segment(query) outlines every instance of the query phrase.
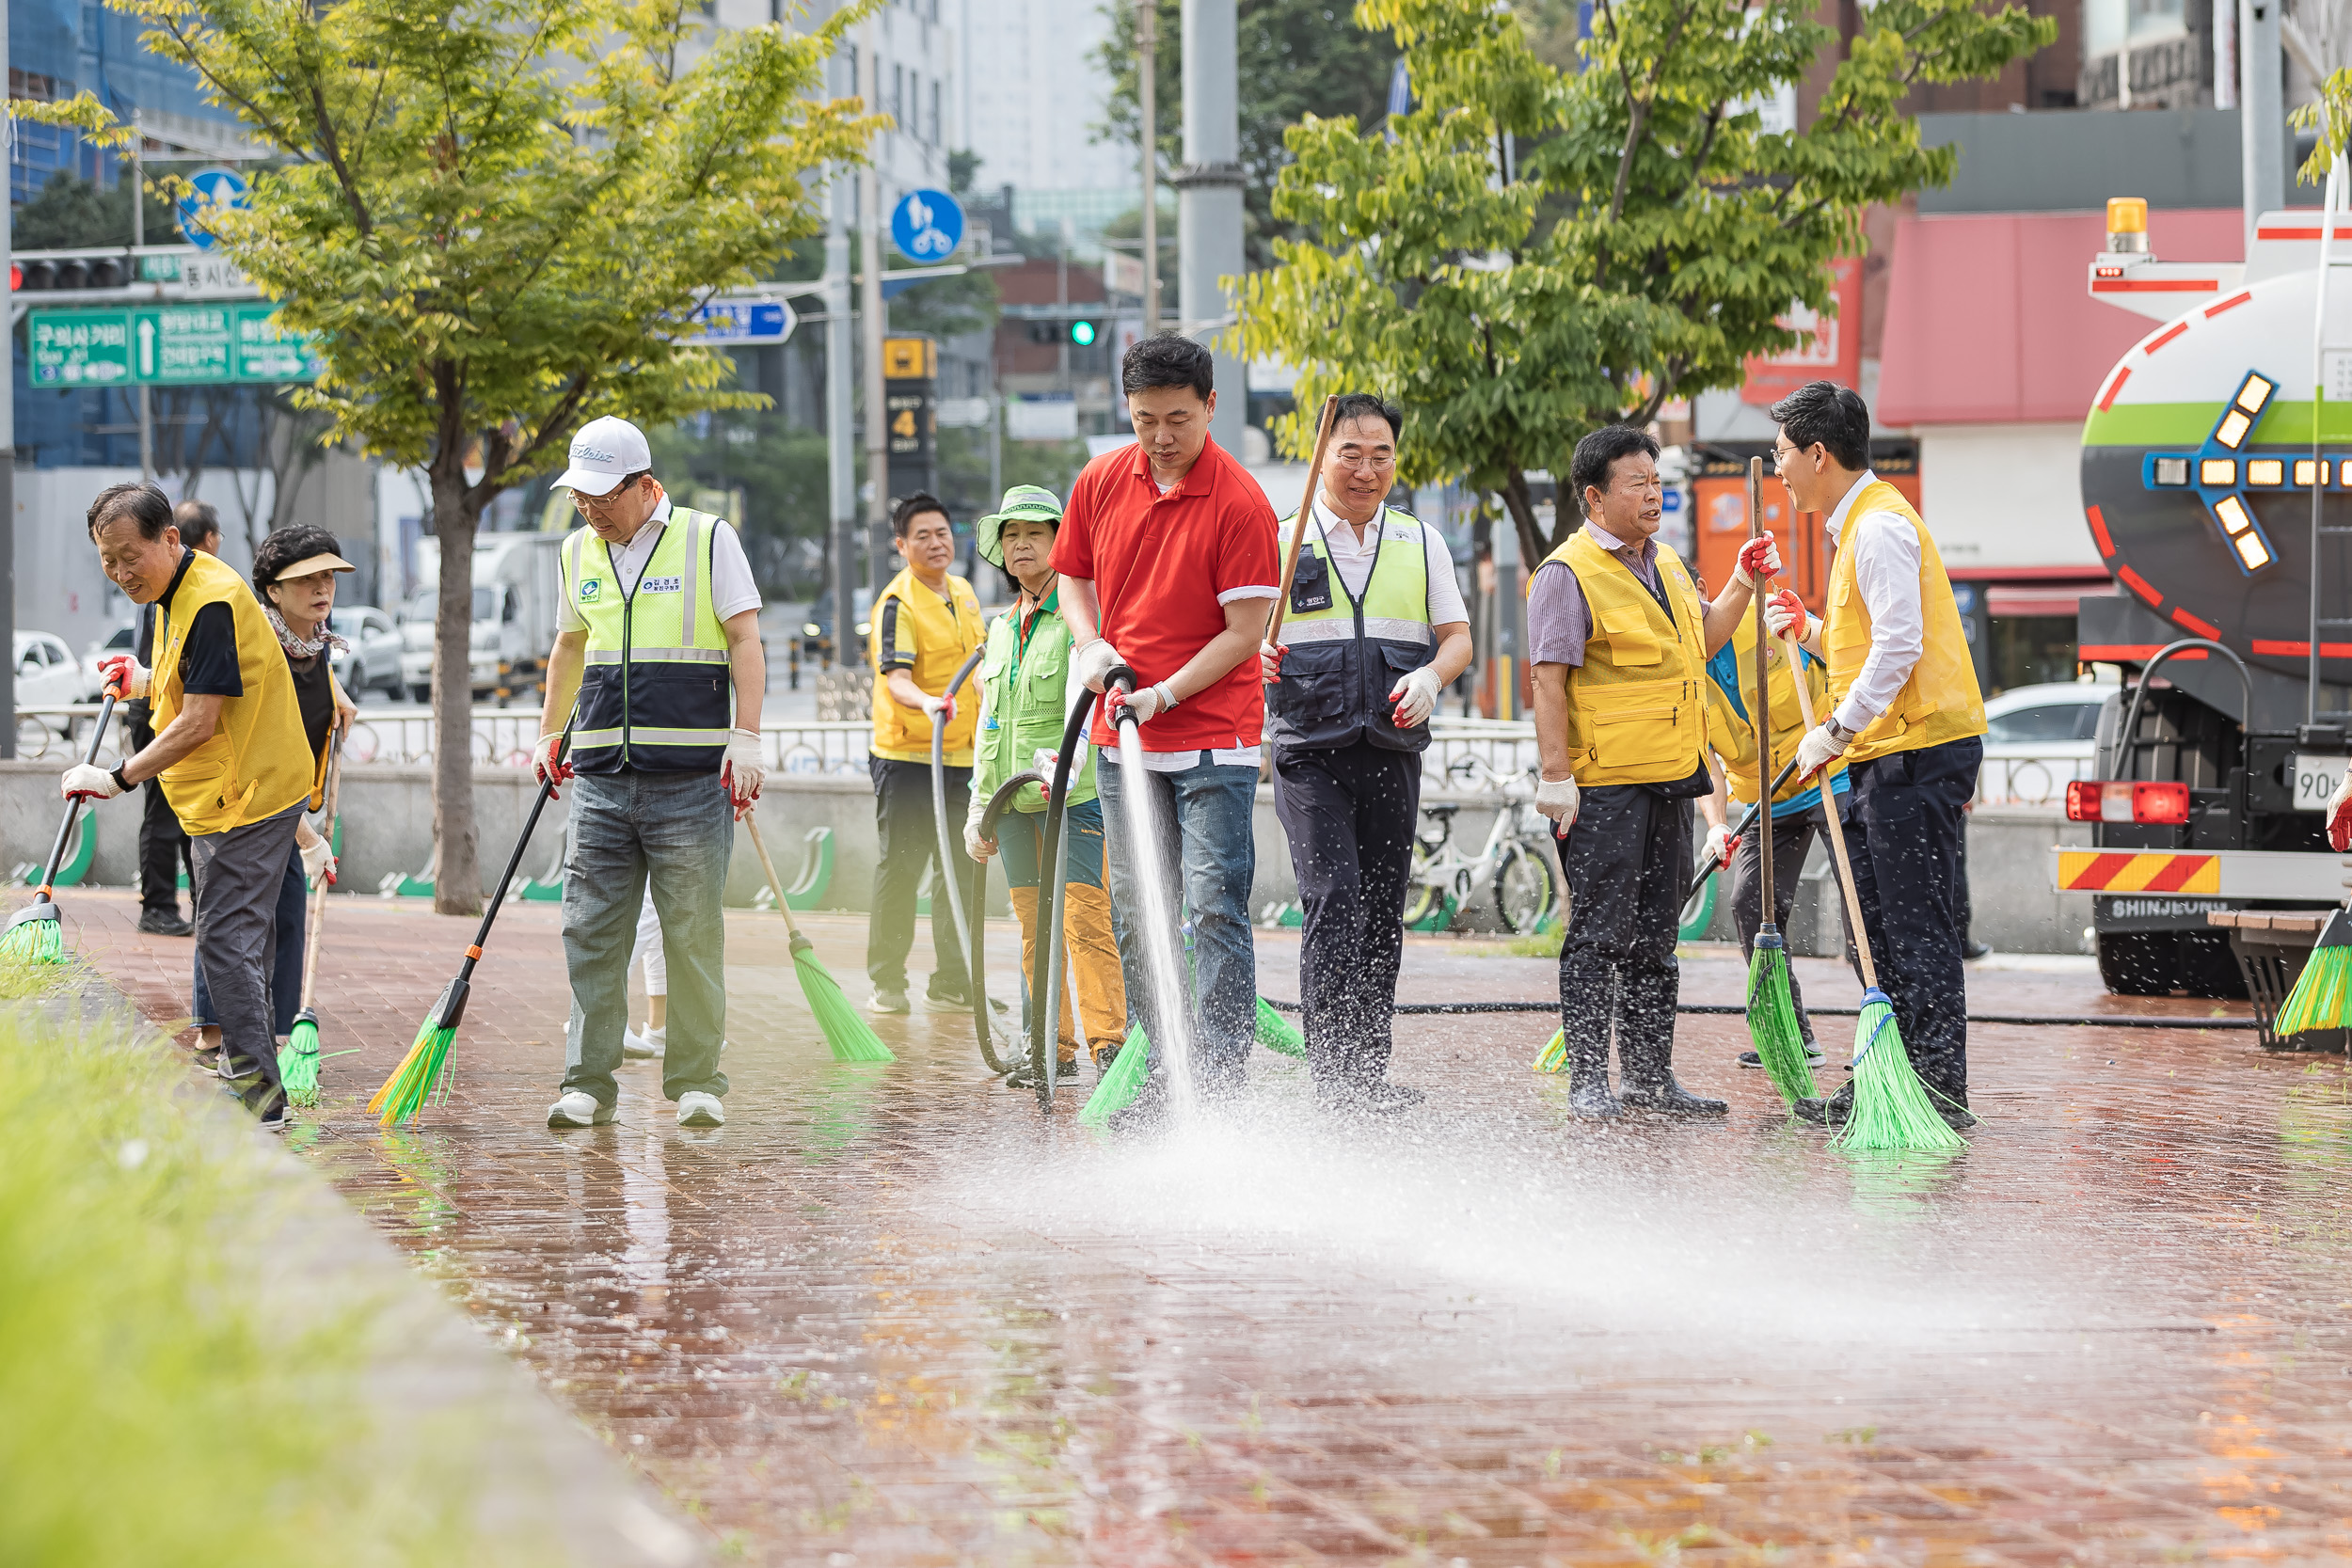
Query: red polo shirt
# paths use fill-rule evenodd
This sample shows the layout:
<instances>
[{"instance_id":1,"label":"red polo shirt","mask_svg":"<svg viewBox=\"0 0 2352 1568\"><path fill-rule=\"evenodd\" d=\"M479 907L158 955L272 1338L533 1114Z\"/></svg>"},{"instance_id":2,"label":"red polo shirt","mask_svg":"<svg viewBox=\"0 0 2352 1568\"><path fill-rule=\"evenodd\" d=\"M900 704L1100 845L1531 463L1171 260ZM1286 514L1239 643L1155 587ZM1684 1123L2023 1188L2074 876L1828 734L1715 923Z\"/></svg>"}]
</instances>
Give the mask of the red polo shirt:
<instances>
[{"instance_id":1,"label":"red polo shirt","mask_svg":"<svg viewBox=\"0 0 2352 1568\"><path fill-rule=\"evenodd\" d=\"M1148 685L1168 679L1225 627L1225 604L1239 598L1277 596L1279 572L1276 515L1258 483L1211 438L1185 477L1162 496L1139 444L1114 450L1091 461L1076 479L1050 559L1057 573L1094 582L1103 623L1099 629ZM1264 707L1256 657L1250 656L1220 682L1143 724L1139 738L1150 752L1254 748L1260 744ZM1117 743L1109 726L1098 720L1093 737L1100 746Z\"/></svg>"}]
</instances>

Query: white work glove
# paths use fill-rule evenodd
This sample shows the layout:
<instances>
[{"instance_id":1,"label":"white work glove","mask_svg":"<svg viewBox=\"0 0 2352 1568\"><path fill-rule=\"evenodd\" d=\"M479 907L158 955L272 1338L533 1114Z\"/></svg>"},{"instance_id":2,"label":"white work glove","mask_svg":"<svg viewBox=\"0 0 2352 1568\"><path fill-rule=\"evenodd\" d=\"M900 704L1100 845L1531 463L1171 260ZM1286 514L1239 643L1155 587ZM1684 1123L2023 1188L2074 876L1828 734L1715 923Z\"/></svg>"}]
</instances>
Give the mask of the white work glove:
<instances>
[{"instance_id":1,"label":"white work glove","mask_svg":"<svg viewBox=\"0 0 2352 1568\"><path fill-rule=\"evenodd\" d=\"M1801 782L1810 779L1823 768L1845 752L1848 742L1836 738L1826 721L1806 732L1801 740L1795 761L1797 781Z\"/></svg>"},{"instance_id":2,"label":"white work glove","mask_svg":"<svg viewBox=\"0 0 2352 1568\"><path fill-rule=\"evenodd\" d=\"M151 681L151 670L138 663L134 656L118 654L105 657L98 660L97 667L106 683L114 687L119 700L135 700L150 695Z\"/></svg>"},{"instance_id":3,"label":"white work glove","mask_svg":"<svg viewBox=\"0 0 2352 1568\"><path fill-rule=\"evenodd\" d=\"M1753 592L1758 581L1780 574L1783 569L1772 536L1767 531L1742 544L1738 556L1733 578L1736 582Z\"/></svg>"},{"instance_id":4,"label":"white work glove","mask_svg":"<svg viewBox=\"0 0 2352 1568\"><path fill-rule=\"evenodd\" d=\"M1262 641L1260 652L1262 684L1272 684L1281 679L1281 666L1288 649Z\"/></svg>"},{"instance_id":5,"label":"white work glove","mask_svg":"<svg viewBox=\"0 0 2352 1568\"><path fill-rule=\"evenodd\" d=\"M1079 649L1073 657L1070 667L1070 678L1074 687L1099 691L1103 689L1104 677L1110 670L1125 663L1124 658L1104 639L1099 637Z\"/></svg>"},{"instance_id":6,"label":"white work glove","mask_svg":"<svg viewBox=\"0 0 2352 1568\"><path fill-rule=\"evenodd\" d=\"M116 798L124 792L110 771L89 763L80 763L66 770L61 780L61 797L72 800L106 800Z\"/></svg>"},{"instance_id":7,"label":"white work glove","mask_svg":"<svg viewBox=\"0 0 2352 1568\"><path fill-rule=\"evenodd\" d=\"M984 863L993 857L995 847L993 841L980 836L980 826L987 801L977 790L971 794L963 832L963 844L967 856L977 863Z\"/></svg>"},{"instance_id":8,"label":"white work glove","mask_svg":"<svg viewBox=\"0 0 2352 1568\"><path fill-rule=\"evenodd\" d=\"M558 732L541 736L533 747L532 761L535 778L543 784L559 785L577 775L567 757L560 755L564 749L564 735ZM560 799L560 793L551 787L550 799Z\"/></svg>"},{"instance_id":9,"label":"white work glove","mask_svg":"<svg viewBox=\"0 0 2352 1568\"><path fill-rule=\"evenodd\" d=\"M1702 864L1711 863L1718 871L1730 865L1737 847L1738 835L1728 822L1711 825L1705 842L1701 856Z\"/></svg>"},{"instance_id":10,"label":"white work glove","mask_svg":"<svg viewBox=\"0 0 2352 1568\"><path fill-rule=\"evenodd\" d=\"M758 732L733 728L726 746L722 770L722 779L739 813L757 800L767 772Z\"/></svg>"},{"instance_id":11,"label":"white work glove","mask_svg":"<svg viewBox=\"0 0 2352 1568\"><path fill-rule=\"evenodd\" d=\"M2340 853L2352 849L2352 768L2347 768L2344 777L2328 802L2327 831L2332 849Z\"/></svg>"},{"instance_id":12,"label":"white work glove","mask_svg":"<svg viewBox=\"0 0 2352 1568\"><path fill-rule=\"evenodd\" d=\"M1812 643L1818 635L1818 620L1810 615L1796 594L1792 590L1783 589L1769 595L1766 601L1766 623L1770 635L1776 640L1788 636L1792 630L1801 643Z\"/></svg>"},{"instance_id":13,"label":"white work glove","mask_svg":"<svg viewBox=\"0 0 2352 1568\"><path fill-rule=\"evenodd\" d=\"M1442 686L1432 666L1423 666L1406 674L1395 683L1389 696L1396 703L1392 717L1394 723L1402 728L1412 728L1424 723L1432 714L1442 690Z\"/></svg>"},{"instance_id":14,"label":"white work glove","mask_svg":"<svg viewBox=\"0 0 2352 1568\"><path fill-rule=\"evenodd\" d=\"M1164 681L1152 686L1141 688L1131 694L1114 694L1112 714L1116 724L1119 706L1122 705L1133 711L1138 723L1144 723L1177 705L1177 701Z\"/></svg>"},{"instance_id":15,"label":"white work glove","mask_svg":"<svg viewBox=\"0 0 2352 1568\"><path fill-rule=\"evenodd\" d=\"M919 693L917 705L935 725L946 722L952 722L956 713L956 705L952 694L934 695L927 693Z\"/></svg>"},{"instance_id":16,"label":"white work glove","mask_svg":"<svg viewBox=\"0 0 2352 1568\"><path fill-rule=\"evenodd\" d=\"M1580 801L1578 786L1572 777L1560 780L1541 780L1536 788L1534 800L1535 808L1539 814L1555 821L1560 831L1564 832L1573 825L1578 814Z\"/></svg>"},{"instance_id":17,"label":"white work glove","mask_svg":"<svg viewBox=\"0 0 2352 1568\"><path fill-rule=\"evenodd\" d=\"M337 862L326 837L317 836L310 845L298 847L306 881L315 886L322 875L329 886L336 882Z\"/></svg>"}]
</instances>

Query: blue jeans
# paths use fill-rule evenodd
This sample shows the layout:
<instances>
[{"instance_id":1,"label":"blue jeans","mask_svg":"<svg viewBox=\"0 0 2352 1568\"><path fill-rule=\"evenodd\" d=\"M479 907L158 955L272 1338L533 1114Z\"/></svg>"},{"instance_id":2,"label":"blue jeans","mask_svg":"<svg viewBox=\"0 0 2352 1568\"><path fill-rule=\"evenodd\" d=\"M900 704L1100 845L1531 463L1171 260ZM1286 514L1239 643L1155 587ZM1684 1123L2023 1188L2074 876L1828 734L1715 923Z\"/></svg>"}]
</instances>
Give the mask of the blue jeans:
<instances>
[{"instance_id":1,"label":"blue jeans","mask_svg":"<svg viewBox=\"0 0 2352 1568\"><path fill-rule=\"evenodd\" d=\"M275 909L274 961L270 986L275 1034L279 1037L290 1035L299 1011L307 926L306 883L297 848L290 853L287 867L278 886ZM192 1016L197 1026L218 1026L222 1021L215 1010L200 954L193 957Z\"/></svg>"},{"instance_id":2,"label":"blue jeans","mask_svg":"<svg viewBox=\"0 0 2352 1568\"><path fill-rule=\"evenodd\" d=\"M1236 1093L1244 1084L1255 1029L1255 974L1248 901L1254 876L1253 809L1257 768L1209 764L1204 760L1180 771L1143 771L1141 792L1150 804L1154 842L1149 848L1169 873L1181 865L1179 895L1193 923L1192 1007L1196 1082L1204 1098ZM1108 847L1111 902L1117 911L1141 898L1126 813L1131 784L1111 751L1099 753L1097 777ZM1152 1042L1151 1070L1156 1079L1165 1067L1150 969L1143 954L1146 927L1139 916L1120 921L1118 935L1131 1022L1141 1023ZM1169 926L1178 925L1178 911L1169 911Z\"/></svg>"},{"instance_id":3,"label":"blue jeans","mask_svg":"<svg viewBox=\"0 0 2352 1568\"><path fill-rule=\"evenodd\" d=\"M564 1092L585 1091L607 1108L614 1103L627 1020L629 958L648 882L661 930L669 978L663 1092L672 1101L695 1090L723 1097L729 1083L718 1065L725 1030L723 891L734 840L733 808L717 774L624 771L574 779L563 904L564 936L573 999L567 1031Z\"/></svg>"}]
</instances>

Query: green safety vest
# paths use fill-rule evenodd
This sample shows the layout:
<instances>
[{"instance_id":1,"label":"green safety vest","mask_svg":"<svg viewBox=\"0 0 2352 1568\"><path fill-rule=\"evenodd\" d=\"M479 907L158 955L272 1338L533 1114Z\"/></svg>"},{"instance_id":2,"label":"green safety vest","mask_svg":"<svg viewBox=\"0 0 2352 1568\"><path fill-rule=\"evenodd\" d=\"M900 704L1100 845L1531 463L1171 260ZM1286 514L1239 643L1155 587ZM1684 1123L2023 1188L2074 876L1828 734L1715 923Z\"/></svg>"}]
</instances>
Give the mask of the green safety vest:
<instances>
[{"instance_id":1,"label":"green safety vest","mask_svg":"<svg viewBox=\"0 0 2352 1568\"><path fill-rule=\"evenodd\" d=\"M568 535L562 553L564 592L588 627L588 641L570 750L571 760L580 773L610 774L628 768L651 772L718 772L732 725L729 654L713 598L711 554L723 518L674 505L661 533L631 593L624 593L608 546L584 526Z\"/></svg>"},{"instance_id":2,"label":"green safety vest","mask_svg":"<svg viewBox=\"0 0 2352 1568\"><path fill-rule=\"evenodd\" d=\"M974 793L986 799L1016 774L1029 769L1037 750L1059 751L1065 723L1070 641L1069 628L1058 613L1057 607L1040 610L1024 648L1019 633L1020 618L1017 607L990 622L979 678L987 699L977 739ZM1084 746L1085 763L1070 780L1068 804L1074 806L1096 798L1092 746ZM1016 796L1013 809L1028 814L1046 808L1042 790L1030 784Z\"/></svg>"},{"instance_id":3,"label":"green safety vest","mask_svg":"<svg viewBox=\"0 0 2352 1568\"><path fill-rule=\"evenodd\" d=\"M1430 743L1428 724L1402 730L1391 721L1394 705L1389 694L1401 675L1433 662L1437 643L1430 617L1426 546L1420 520L1385 506L1375 525L1378 531L1377 551L1361 600L1353 599L1330 562L1320 524L1307 531L1279 641L1285 650L1280 678L1267 689L1268 736L1279 748L1333 750L1365 738L1382 749L1418 752ZM1280 524L1286 538L1294 525L1295 514Z\"/></svg>"}]
</instances>

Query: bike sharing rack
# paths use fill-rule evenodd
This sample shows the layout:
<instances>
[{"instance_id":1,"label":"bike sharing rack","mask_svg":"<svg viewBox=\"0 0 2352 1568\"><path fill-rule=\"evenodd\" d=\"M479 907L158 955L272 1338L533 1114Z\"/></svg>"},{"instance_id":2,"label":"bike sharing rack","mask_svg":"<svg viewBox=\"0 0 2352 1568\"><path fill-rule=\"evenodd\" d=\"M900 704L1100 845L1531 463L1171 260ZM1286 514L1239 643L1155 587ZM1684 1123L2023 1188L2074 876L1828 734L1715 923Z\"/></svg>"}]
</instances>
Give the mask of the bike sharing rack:
<instances>
[{"instance_id":1,"label":"bike sharing rack","mask_svg":"<svg viewBox=\"0 0 2352 1568\"><path fill-rule=\"evenodd\" d=\"M73 887L82 884L94 861L97 845L97 817L94 810L80 814L77 842L72 854L60 868L52 884L56 887ZM34 861L16 867L12 875L23 886L37 887L40 886L45 864Z\"/></svg>"},{"instance_id":2,"label":"bike sharing rack","mask_svg":"<svg viewBox=\"0 0 2352 1568\"><path fill-rule=\"evenodd\" d=\"M821 826L810 829L803 837L803 863L791 884L783 891L787 908L797 911L819 908L828 894L834 868L834 845L832 828ZM764 884L753 900L753 908L765 911L774 909L774 894Z\"/></svg>"}]
</instances>

